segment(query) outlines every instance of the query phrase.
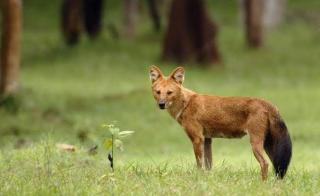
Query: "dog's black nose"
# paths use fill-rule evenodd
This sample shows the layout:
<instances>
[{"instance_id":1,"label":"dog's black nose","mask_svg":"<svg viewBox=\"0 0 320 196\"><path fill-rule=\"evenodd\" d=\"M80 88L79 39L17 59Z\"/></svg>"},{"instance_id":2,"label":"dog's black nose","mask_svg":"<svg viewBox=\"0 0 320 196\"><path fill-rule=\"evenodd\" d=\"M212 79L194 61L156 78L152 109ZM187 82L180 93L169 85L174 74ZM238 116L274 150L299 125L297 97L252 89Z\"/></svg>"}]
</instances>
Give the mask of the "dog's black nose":
<instances>
[{"instance_id":1,"label":"dog's black nose","mask_svg":"<svg viewBox=\"0 0 320 196\"><path fill-rule=\"evenodd\" d=\"M165 109L165 103L159 103L159 108L161 109Z\"/></svg>"}]
</instances>

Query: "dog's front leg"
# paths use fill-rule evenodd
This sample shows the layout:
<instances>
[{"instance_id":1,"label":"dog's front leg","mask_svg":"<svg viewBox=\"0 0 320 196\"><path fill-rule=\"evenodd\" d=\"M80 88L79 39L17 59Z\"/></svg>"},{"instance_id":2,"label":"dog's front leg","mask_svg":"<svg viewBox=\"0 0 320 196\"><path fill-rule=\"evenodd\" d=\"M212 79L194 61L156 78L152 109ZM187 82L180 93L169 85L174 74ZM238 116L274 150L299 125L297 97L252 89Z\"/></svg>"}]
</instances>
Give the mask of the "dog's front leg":
<instances>
[{"instance_id":1,"label":"dog's front leg","mask_svg":"<svg viewBox=\"0 0 320 196\"><path fill-rule=\"evenodd\" d=\"M194 138L192 142L193 144L194 152L196 159L197 163L197 167L200 169L203 169L204 167L204 149L203 145L204 143L203 138L197 137L195 138Z\"/></svg>"},{"instance_id":2,"label":"dog's front leg","mask_svg":"<svg viewBox=\"0 0 320 196\"><path fill-rule=\"evenodd\" d=\"M198 168L203 169L204 167L204 138L202 128L199 124L195 123L194 123L191 125L185 126L185 129L189 137L192 142L195 156Z\"/></svg>"}]
</instances>

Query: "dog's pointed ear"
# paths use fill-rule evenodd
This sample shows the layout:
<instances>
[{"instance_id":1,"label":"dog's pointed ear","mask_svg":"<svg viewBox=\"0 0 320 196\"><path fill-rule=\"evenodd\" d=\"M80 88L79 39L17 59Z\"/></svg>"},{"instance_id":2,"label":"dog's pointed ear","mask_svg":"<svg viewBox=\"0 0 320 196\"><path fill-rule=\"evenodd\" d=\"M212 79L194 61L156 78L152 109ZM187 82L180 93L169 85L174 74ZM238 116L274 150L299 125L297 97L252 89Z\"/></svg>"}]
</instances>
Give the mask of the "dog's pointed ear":
<instances>
[{"instance_id":1,"label":"dog's pointed ear","mask_svg":"<svg viewBox=\"0 0 320 196\"><path fill-rule=\"evenodd\" d=\"M171 78L178 83L181 84L183 83L184 79L185 72L183 67L180 66L178 67L174 70L172 72L170 75Z\"/></svg>"},{"instance_id":2,"label":"dog's pointed ear","mask_svg":"<svg viewBox=\"0 0 320 196\"><path fill-rule=\"evenodd\" d=\"M151 82L153 83L160 78L164 77L163 76L162 72L161 71L157 66L153 65L150 67L150 69L149 74Z\"/></svg>"}]
</instances>

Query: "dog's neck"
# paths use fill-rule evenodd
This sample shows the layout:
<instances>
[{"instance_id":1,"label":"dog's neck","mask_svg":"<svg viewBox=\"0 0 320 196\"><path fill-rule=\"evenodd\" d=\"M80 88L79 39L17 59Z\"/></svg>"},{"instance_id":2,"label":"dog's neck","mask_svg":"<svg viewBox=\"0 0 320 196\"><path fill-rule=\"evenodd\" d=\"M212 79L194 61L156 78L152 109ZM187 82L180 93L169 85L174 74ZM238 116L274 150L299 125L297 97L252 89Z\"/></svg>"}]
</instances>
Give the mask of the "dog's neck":
<instances>
[{"instance_id":1,"label":"dog's neck","mask_svg":"<svg viewBox=\"0 0 320 196\"><path fill-rule=\"evenodd\" d=\"M192 91L181 86L181 94L180 98L174 101L168 109L168 111L173 118L177 120L178 120L183 112L187 106L190 100L191 96L195 94L196 93Z\"/></svg>"}]
</instances>

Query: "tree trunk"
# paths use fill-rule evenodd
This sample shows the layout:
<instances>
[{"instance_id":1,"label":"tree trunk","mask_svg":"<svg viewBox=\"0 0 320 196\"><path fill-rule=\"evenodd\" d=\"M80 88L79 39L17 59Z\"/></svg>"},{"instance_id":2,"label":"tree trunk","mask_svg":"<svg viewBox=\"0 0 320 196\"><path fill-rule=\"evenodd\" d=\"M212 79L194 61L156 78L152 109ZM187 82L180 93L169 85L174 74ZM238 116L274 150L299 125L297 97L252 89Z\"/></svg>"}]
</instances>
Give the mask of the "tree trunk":
<instances>
[{"instance_id":1,"label":"tree trunk","mask_svg":"<svg viewBox=\"0 0 320 196\"><path fill-rule=\"evenodd\" d=\"M137 18L138 4L137 0L124 0L124 36L127 38L131 38L134 36L135 32L135 25Z\"/></svg>"},{"instance_id":2,"label":"tree trunk","mask_svg":"<svg viewBox=\"0 0 320 196\"><path fill-rule=\"evenodd\" d=\"M275 28L276 27L283 22L285 15L287 4L287 0L263 0L262 5L263 8L262 13L263 26L266 30ZM238 0L240 17L240 21L242 24L244 20L245 10L245 0Z\"/></svg>"},{"instance_id":3,"label":"tree trunk","mask_svg":"<svg viewBox=\"0 0 320 196\"><path fill-rule=\"evenodd\" d=\"M194 61L202 63L215 63L220 62L220 55L217 48L216 38L217 34L217 26L210 19L205 6L204 0L173 0L170 12L169 23L164 42L163 53L163 58L166 60L175 60L179 62Z\"/></svg>"},{"instance_id":4,"label":"tree trunk","mask_svg":"<svg viewBox=\"0 0 320 196\"><path fill-rule=\"evenodd\" d=\"M63 35L67 44L70 45L75 45L79 40L80 35L82 26L82 0L64 0L63 4L62 5L62 22L61 20L62 25L62 29Z\"/></svg>"},{"instance_id":5,"label":"tree trunk","mask_svg":"<svg viewBox=\"0 0 320 196\"><path fill-rule=\"evenodd\" d=\"M154 29L156 32L160 31L161 27L161 22L159 10L159 5L157 4L159 4L158 0L147 0L148 5L151 18L153 23Z\"/></svg>"},{"instance_id":6,"label":"tree trunk","mask_svg":"<svg viewBox=\"0 0 320 196\"><path fill-rule=\"evenodd\" d=\"M246 34L247 42L250 47L255 48L261 47L263 40L263 4L262 0L244 0L245 18Z\"/></svg>"},{"instance_id":7,"label":"tree trunk","mask_svg":"<svg viewBox=\"0 0 320 196\"><path fill-rule=\"evenodd\" d=\"M264 13L263 20L264 26L268 29L272 29L276 27L284 20L287 1L288 0L266 0L268 1L264 1Z\"/></svg>"},{"instance_id":8,"label":"tree trunk","mask_svg":"<svg viewBox=\"0 0 320 196\"><path fill-rule=\"evenodd\" d=\"M2 3L2 19L3 17L2 26L1 55L1 59L0 72L1 73L0 80L0 96L9 96L15 93L19 86L19 76L21 56L21 39L22 17L22 4L21 0L3 0Z\"/></svg>"},{"instance_id":9,"label":"tree trunk","mask_svg":"<svg viewBox=\"0 0 320 196\"><path fill-rule=\"evenodd\" d=\"M84 26L88 34L91 38L94 38L98 36L101 30L102 23L103 7L103 0L83 0Z\"/></svg>"}]
</instances>

